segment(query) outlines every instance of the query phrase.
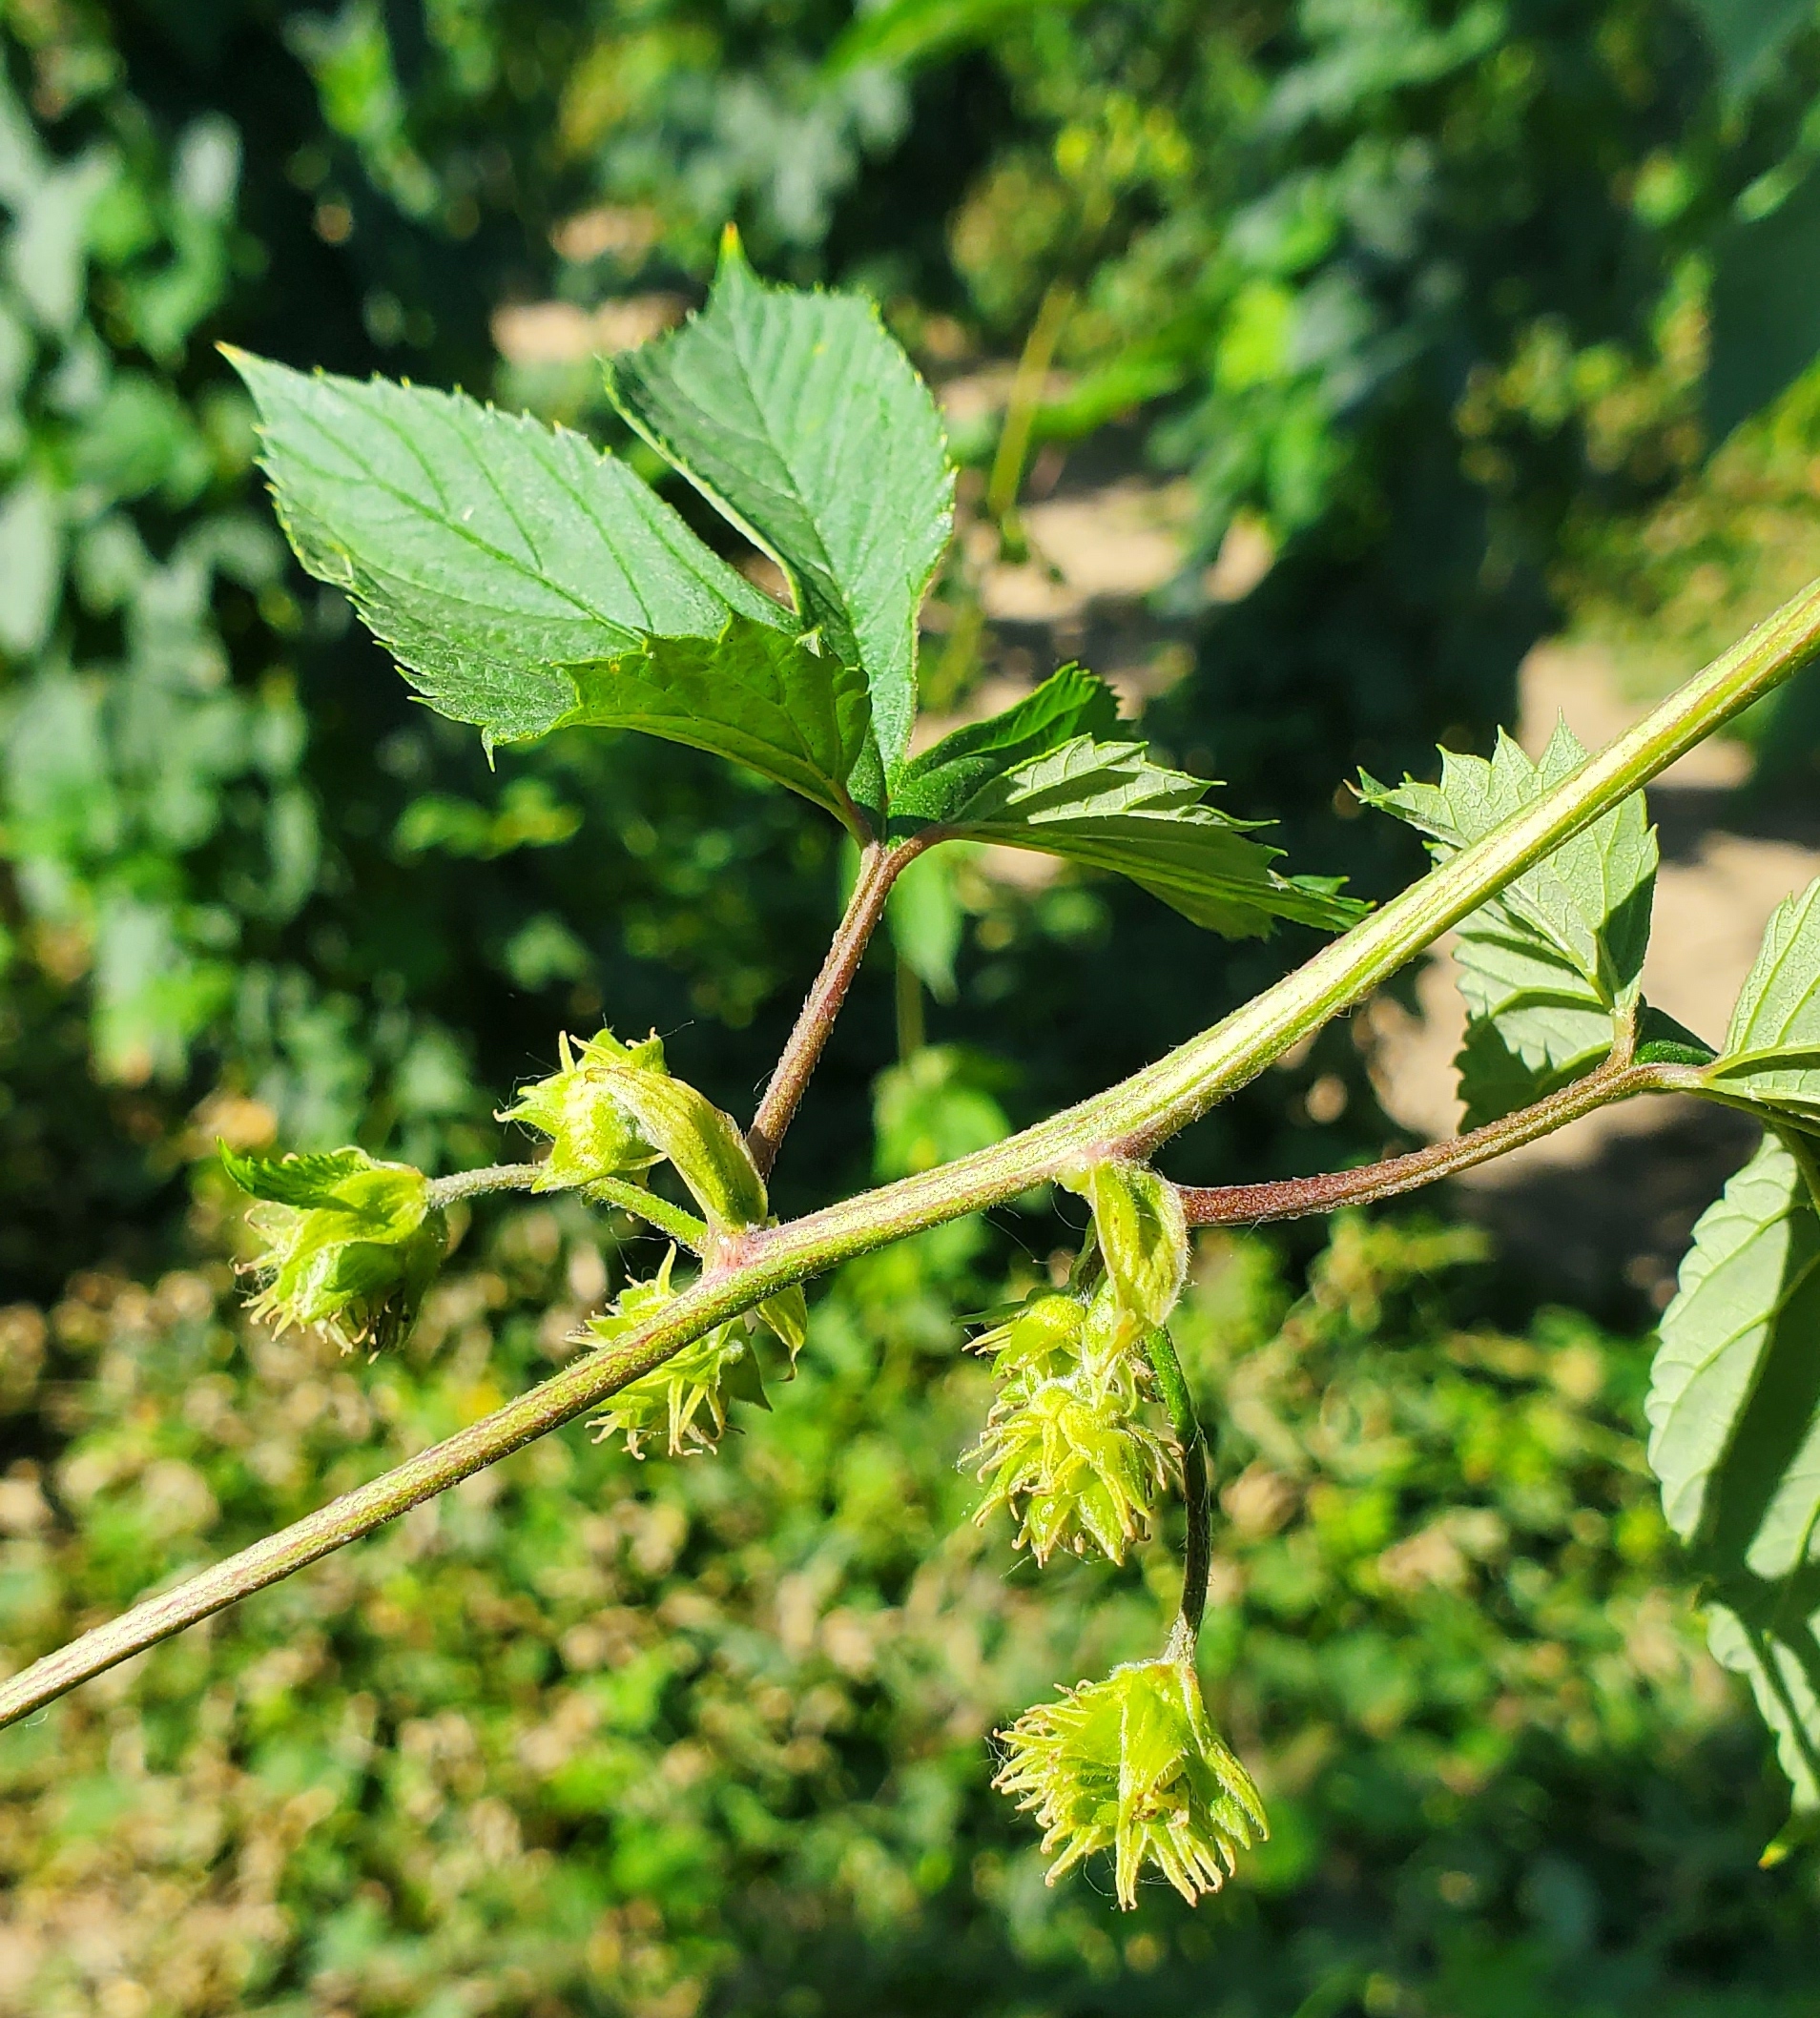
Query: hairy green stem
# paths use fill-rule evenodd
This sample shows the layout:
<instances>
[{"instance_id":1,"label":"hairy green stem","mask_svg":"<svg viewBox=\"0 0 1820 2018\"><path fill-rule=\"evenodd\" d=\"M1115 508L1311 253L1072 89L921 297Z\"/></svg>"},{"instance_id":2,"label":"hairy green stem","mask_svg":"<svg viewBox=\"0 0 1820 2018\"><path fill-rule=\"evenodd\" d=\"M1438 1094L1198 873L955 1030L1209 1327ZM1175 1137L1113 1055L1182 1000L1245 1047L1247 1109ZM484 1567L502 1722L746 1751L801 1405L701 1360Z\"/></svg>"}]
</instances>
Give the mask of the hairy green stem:
<instances>
[{"instance_id":1,"label":"hairy green stem","mask_svg":"<svg viewBox=\"0 0 1820 2018\"><path fill-rule=\"evenodd\" d=\"M704 1252L710 1236L706 1224L678 1205L654 1195L645 1187L621 1178L609 1177L595 1180L584 1187L584 1196L594 1203L611 1205L644 1221L696 1255Z\"/></svg>"},{"instance_id":2,"label":"hairy green stem","mask_svg":"<svg viewBox=\"0 0 1820 2018\"><path fill-rule=\"evenodd\" d=\"M471 1170L430 1181L427 1189L427 1202L430 1209L440 1209L471 1197L507 1190L525 1190L534 1187L540 1166L534 1163L523 1164L498 1164Z\"/></svg>"},{"instance_id":3,"label":"hairy green stem","mask_svg":"<svg viewBox=\"0 0 1820 2018\"><path fill-rule=\"evenodd\" d=\"M1179 1621L1190 1645L1198 1636L1205 1611L1211 1557L1210 1488L1207 1445L1190 1391L1167 1328L1152 1330L1148 1343L1148 1353L1159 1395L1169 1414L1181 1452L1187 1527Z\"/></svg>"},{"instance_id":4,"label":"hairy green stem","mask_svg":"<svg viewBox=\"0 0 1820 2018\"><path fill-rule=\"evenodd\" d=\"M585 1195L595 1203L615 1206L642 1220L696 1254L703 1251L709 1231L703 1223L680 1207L626 1180L608 1176L585 1186ZM537 1163L491 1165L430 1181L427 1191L429 1208L440 1209L465 1199L503 1191L534 1189L543 1165Z\"/></svg>"},{"instance_id":5,"label":"hairy green stem","mask_svg":"<svg viewBox=\"0 0 1820 2018\"><path fill-rule=\"evenodd\" d=\"M1402 964L1534 863L1609 811L1718 727L1794 673L1820 650L1820 583L1814 584L1543 798L1457 855L1245 1007L1119 1085L987 1149L776 1227L755 1230L729 1241L698 1283L611 1350L582 1357L496 1412L298 1523L90 1633L0 1686L0 1725L28 1714L70 1688L351 1541L595 1406L715 1326L843 1260L1008 1200L1093 1155L1147 1153L1387 978Z\"/></svg>"}]
</instances>

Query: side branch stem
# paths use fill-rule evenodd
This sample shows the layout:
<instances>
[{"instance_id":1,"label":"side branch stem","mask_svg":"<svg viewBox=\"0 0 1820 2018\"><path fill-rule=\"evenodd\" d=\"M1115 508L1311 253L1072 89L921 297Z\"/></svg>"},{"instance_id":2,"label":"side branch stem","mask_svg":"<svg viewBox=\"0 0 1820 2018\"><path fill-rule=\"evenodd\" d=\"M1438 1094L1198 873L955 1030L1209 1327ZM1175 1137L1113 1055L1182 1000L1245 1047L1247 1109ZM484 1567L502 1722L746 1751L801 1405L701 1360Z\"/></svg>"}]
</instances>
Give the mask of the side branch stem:
<instances>
[{"instance_id":1,"label":"side branch stem","mask_svg":"<svg viewBox=\"0 0 1820 2018\"><path fill-rule=\"evenodd\" d=\"M917 844L872 841L862 851L858 877L823 965L809 992L765 1091L745 1140L761 1175L768 1177L782 1141L818 1061L897 876L920 849Z\"/></svg>"},{"instance_id":2,"label":"side branch stem","mask_svg":"<svg viewBox=\"0 0 1820 2018\"><path fill-rule=\"evenodd\" d=\"M1528 808L1459 853L1242 1009L1127 1081L989 1148L743 1239L737 1261L709 1267L697 1283L613 1349L579 1357L535 1390L301 1521L88 1634L0 1685L0 1726L30 1713L80 1682L346 1544L599 1404L713 1328L846 1259L1011 1200L1091 1154L1144 1152L1164 1141L1356 1000L1530 866L1604 814L1714 730L1802 668L1820 650L1820 582L1814 583L1621 738ZM766 1101L771 1151L808 1075L805 1069ZM866 931L877 922L892 871L871 862ZM843 992L864 940L857 937L833 999Z\"/></svg>"},{"instance_id":3,"label":"side branch stem","mask_svg":"<svg viewBox=\"0 0 1820 2018\"><path fill-rule=\"evenodd\" d=\"M1158 1328L1150 1334L1147 1349L1160 1396L1169 1414L1182 1454L1183 1493L1187 1518L1183 1588L1180 1608L1181 1631L1191 1645L1199 1633L1205 1611L1211 1559L1210 1490L1207 1447L1190 1391L1167 1328Z\"/></svg>"},{"instance_id":4,"label":"side branch stem","mask_svg":"<svg viewBox=\"0 0 1820 2018\"><path fill-rule=\"evenodd\" d=\"M1494 1160L1604 1106L1641 1094L1676 1091L1694 1077L1686 1067L1605 1066L1543 1101L1459 1137L1368 1165L1297 1179L1228 1186L1178 1186L1187 1219L1193 1225L1254 1225L1318 1214L1396 1197Z\"/></svg>"}]
</instances>

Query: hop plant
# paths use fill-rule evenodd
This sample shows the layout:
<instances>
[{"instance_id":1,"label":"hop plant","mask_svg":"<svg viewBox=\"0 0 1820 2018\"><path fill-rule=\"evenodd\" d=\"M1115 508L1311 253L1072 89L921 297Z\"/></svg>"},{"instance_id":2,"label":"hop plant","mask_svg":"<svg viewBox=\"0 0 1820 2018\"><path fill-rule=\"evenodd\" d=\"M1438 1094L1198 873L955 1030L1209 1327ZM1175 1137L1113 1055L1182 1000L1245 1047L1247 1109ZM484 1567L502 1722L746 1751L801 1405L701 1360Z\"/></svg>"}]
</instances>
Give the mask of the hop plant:
<instances>
[{"instance_id":1,"label":"hop plant","mask_svg":"<svg viewBox=\"0 0 1820 2018\"><path fill-rule=\"evenodd\" d=\"M745 1325L736 1321L716 1328L617 1391L608 1411L591 1424L598 1441L621 1433L630 1455L642 1460L646 1445L661 1438L670 1456L683 1456L713 1451L727 1429L729 1404L737 1399L769 1409L753 1336ZM677 1251L672 1246L654 1278L628 1284L608 1312L592 1320L577 1336L595 1349L611 1347L661 1310L676 1294L671 1280Z\"/></svg>"},{"instance_id":2,"label":"hop plant","mask_svg":"<svg viewBox=\"0 0 1820 2018\"><path fill-rule=\"evenodd\" d=\"M1144 1369L1108 1332L1117 1318L1104 1294L1087 1306L1063 1295L1039 1299L1004 1328L997 1364L1007 1373L979 1445L963 1458L988 1490L975 1516L982 1524L1003 1506L1021 1521L1014 1545L1028 1548L1042 1564L1059 1548L1083 1555L1093 1550L1121 1564L1127 1547L1148 1535L1154 1497L1169 1476L1169 1450L1142 1419Z\"/></svg>"},{"instance_id":3,"label":"hop plant","mask_svg":"<svg viewBox=\"0 0 1820 2018\"><path fill-rule=\"evenodd\" d=\"M424 1174L409 1165L376 1162L358 1148L276 1159L238 1155L223 1147L222 1160L232 1179L256 1200L245 1218L260 1247L243 1266L259 1286L248 1308L279 1333L294 1327L320 1329L349 1352L361 1345L378 1351L396 1344L408 1333L446 1249L446 1225L443 1212L430 1210Z\"/></svg>"},{"instance_id":4,"label":"hop plant","mask_svg":"<svg viewBox=\"0 0 1820 2018\"><path fill-rule=\"evenodd\" d=\"M1262 1802L1251 1778L1210 1725L1191 1658L1191 1641L1180 1637L1161 1658L1120 1666L1106 1678L1062 1690L1058 1700L1034 1706L998 1735L1003 1761L993 1784L1037 1817L1051 1884L1099 1850L1114 1851L1116 1898L1124 1908L1135 1906L1137 1881L1147 1864L1154 1864L1190 1905L1203 1894L1217 1891L1235 1867L1236 1852L1269 1834Z\"/></svg>"},{"instance_id":5,"label":"hop plant","mask_svg":"<svg viewBox=\"0 0 1820 2018\"><path fill-rule=\"evenodd\" d=\"M662 1040L655 1036L628 1047L604 1029L576 1053L567 1033L559 1035L560 1071L522 1089L517 1103L495 1116L502 1122L517 1122L549 1138L550 1149L539 1170L534 1188L546 1191L576 1187L610 1177L643 1172L660 1160L661 1151L644 1138L632 1114L614 1095L607 1072L611 1065L662 1075L666 1069Z\"/></svg>"}]
</instances>

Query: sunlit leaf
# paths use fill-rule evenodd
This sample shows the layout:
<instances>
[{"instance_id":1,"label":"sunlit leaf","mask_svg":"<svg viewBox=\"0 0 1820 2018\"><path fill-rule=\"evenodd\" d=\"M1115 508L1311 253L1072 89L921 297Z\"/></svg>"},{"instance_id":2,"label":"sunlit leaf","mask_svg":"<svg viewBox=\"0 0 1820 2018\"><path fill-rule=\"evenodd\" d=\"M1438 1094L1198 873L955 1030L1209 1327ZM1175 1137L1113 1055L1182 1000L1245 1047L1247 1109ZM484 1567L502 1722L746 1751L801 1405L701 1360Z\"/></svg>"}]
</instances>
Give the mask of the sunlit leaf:
<instances>
[{"instance_id":1,"label":"sunlit leaf","mask_svg":"<svg viewBox=\"0 0 1820 2018\"><path fill-rule=\"evenodd\" d=\"M916 621L922 595L951 532L953 478L934 401L870 302L857 297L776 289L759 282L730 234L707 307L684 327L608 363L609 389L625 419L776 560L794 587L803 623L819 630L823 651L866 672L879 748L888 771L903 757L916 707Z\"/></svg>"}]
</instances>

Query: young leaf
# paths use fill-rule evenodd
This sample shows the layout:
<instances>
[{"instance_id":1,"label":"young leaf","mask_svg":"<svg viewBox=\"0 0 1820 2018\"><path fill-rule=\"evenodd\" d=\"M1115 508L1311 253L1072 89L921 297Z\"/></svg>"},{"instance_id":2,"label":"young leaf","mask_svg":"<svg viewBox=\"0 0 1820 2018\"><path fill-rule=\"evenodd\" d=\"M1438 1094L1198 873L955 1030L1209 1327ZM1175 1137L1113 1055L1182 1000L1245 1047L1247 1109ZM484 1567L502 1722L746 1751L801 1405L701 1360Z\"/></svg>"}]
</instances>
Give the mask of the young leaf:
<instances>
[{"instance_id":1,"label":"young leaf","mask_svg":"<svg viewBox=\"0 0 1820 2018\"><path fill-rule=\"evenodd\" d=\"M709 302L685 327L608 363L609 393L627 421L775 559L791 582L803 623L819 630L824 652L863 669L870 684L874 728L887 772L902 760L915 710L916 621L921 598L951 530L953 477L937 411L926 389L869 302L858 298L768 288L756 278L730 231Z\"/></svg>"},{"instance_id":2,"label":"young leaf","mask_svg":"<svg viewBox=\"0 0 1820 2018\"><path fill-rule=\"evenodd\" d=\"M1607 1057L1624 1019L1639 1012L1642 961L1647 945L1658 850L1641 793L1530 869L1460 924L1455 953L1458 983L1469 1010L1468 1039L1458 1060L1468 1127L1492 1121L1585 1075ZM1365 802L1404 819L1424 834L1436 858L1442 861L1537 800L1582 763L1585 752L1563 722L1536 765L1504 734L1490 761L1443 751L1441 782L1388 788L1362 774L1359 794Z\"/></svg>"},{"instance_id":3,"label":"young leaf","mask_svg":"<svg viewBox=\"0 0 1820 2018\"><path fill-rule=\"evenodd\" d=\"M1706 1075L1715 1093L1811 1124L1820 1124L1820 880L1780 905L1767 926L1760 952L1739 996L1721 1055Z\"/></svg>"},{"instance_id":4,"label":"young leaf","mask_svg":"<svg viewBox=\"0 0 1820 2018\"><path fill-rule=\"evenodd\" d=\"M348 592L366 626L394 653L414 688L441 714L480 727L490 744L540 735L571 716L578 707L575 669L611 665L654 637L717 639L735 612L755 624L789 629L790 616L715 556L622 463L570 432L498 412L458 394L298 371L230 350L259 408L263 461L286 533L309 573Z\"/></svg>"},{"instance_id":5,"label":"young leaf","mask_svg":"<svg viewBox=\"0 0 1820 2018\"><path fill-rule=\"evenodd\" d=\"M1118 700L1104 681L1075 664L1061 668L1017 704L998 715L956 729L904 767L891 795L893 819L906 823L954 824L963 818L967 807L985 788L1010 771L1083 736L1104 743L1117 738Z\"/></svg>"},{"instance_id":6,"label":"young leaf","mask_svg":"<svg viewBox=\"0 0 1820 2018\"><path fill-rule=\"evenodd\" d=\"M1662 1483L1665 1513L1711 1582L1710 1640L1716 1658L1749 1678L1760 1708L1778 1737L1779 1752L1800 1809L1820 1806L1820 1358L1812 1349L1820 1326L1820 1216L1815 1207L1813 1164L1772 1135L1698 1224L1676 1298L1665 1314L1647 1405L1650 1462Z\"/></svg>"},{"instance_id":7,"label":"young leaf","mask_svg":"<svg viewBox=\"0 0 1820 2018\"><path fill-rule=\"evenodd\" d=\"M864 673L823 655L772 624L734 613L717 638L652 637L634 654L570 668L577 702L562 722L636 730L739 761L828 810L862 838L868 828L846 787L869 735L870 701Z\"/></svg>"},{"instance_id":8,"label":"young leaf","mask_svg":"<svg viewBox=\"0 0 1820 2018\"><path fill-rule=\"evenodd\" d=\"M924 805L947 804L940 824L950 834L1054 855L1129 878L1195 922L1230 937L1263 937L1279 917L1337 930L1355 922L1366 907L1342 896L1329 879L1281 876L1269 866L1280 851L1246 837L1255 822L1242 822L1203 802L1210 782L1154 765L1142 743L1100 741L1082 733L1026 760L1007 731L1014 761L986 772L970 791L962 781L988 752L969 750L951 764L921 770L946 747L940 745L904 774L902 791L919 794Z\"/></svg>"}]
</instances>

